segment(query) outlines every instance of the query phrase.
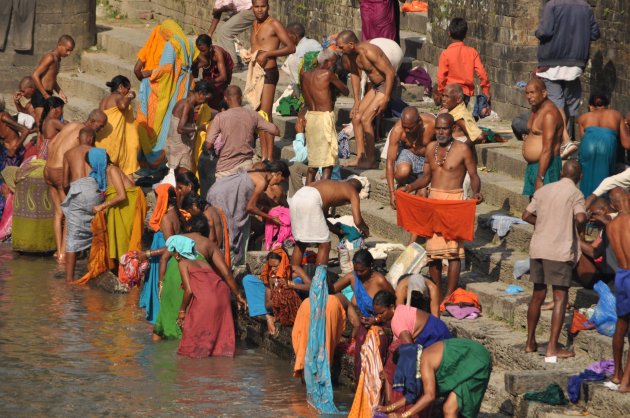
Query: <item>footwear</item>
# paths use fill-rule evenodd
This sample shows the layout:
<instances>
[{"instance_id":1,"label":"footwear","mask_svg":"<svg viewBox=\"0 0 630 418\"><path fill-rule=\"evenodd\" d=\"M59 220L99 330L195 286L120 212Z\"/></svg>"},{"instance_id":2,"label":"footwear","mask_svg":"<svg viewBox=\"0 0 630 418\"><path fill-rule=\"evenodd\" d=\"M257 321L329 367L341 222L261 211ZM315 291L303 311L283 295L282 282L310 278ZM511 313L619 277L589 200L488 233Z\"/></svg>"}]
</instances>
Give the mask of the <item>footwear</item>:
<instances>
[{"instance_id":1,"label":"footwear","mask_svg":"<svg viewBox=\"0 0 630 418\"><path fill-rule=\"evenodd\" d=\"M561 145L560 149L561 157L564 160L569 158L569 156L576 152L578 150L578 146L573 142L568 142L568 143Z\"/></svg>"}]
</instances>

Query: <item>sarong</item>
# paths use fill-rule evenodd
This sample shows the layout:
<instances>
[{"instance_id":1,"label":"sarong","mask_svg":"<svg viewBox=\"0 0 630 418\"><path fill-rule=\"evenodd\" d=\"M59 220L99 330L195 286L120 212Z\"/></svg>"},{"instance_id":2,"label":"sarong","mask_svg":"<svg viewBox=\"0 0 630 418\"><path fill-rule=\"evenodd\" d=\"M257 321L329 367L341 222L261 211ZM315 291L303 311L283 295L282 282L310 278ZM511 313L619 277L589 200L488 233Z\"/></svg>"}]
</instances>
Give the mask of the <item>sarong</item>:
<instances>
[{"instance_id":1,"label":"sarong","mask_svg":"<svg viewBox=\"0 0 630 418\"><path fill-rule=\"evenodd\" d=\"M307 148L308 166L317 168L322 167L329 167L336 164L338 155L338 145L336 127L336 116L334 112L307 111L305 118L307 122L305 134Z\"/></svg>"},{"instance_id":2,"label":"sarong","mask_svg":"<svg viewBox=\"0 0 630 418\"><path fill-rule=\"evenodd\" d=\"M266 286L260 279L253 275L250 274L243 277L242 284L244 289L248 307L249 317L255 317L272 313L266 308L265 301L265 294Z\"/></svg>"},{"instance_id":3,"label":"sarong","mask_svg":"<svg viewBox=\"0 0 630 418\"><path fill-rule=\"evenodd\" d=\"M473 340L458 338L444 340L442 360L435 377L438 395L446 397L451 391L456 393L458 405L459 415L466 418L473 418L477 417L487 388L492 368L492 360L489 352L483 345Z\"/></svg>"},{"instance_id":4,"label":"sarong","mask_svg":"<svg viewBox=\"0 0 630 418\"><path fill-rule=\"evenodd\" d=\"M207 200L211 205L220 208L226 216L228 222L230 243L231 258L234 265L239 264L244 258L246 249L244 244L249 237L249 227L250 223L249 214L247 211L247 204L254 191L254 185L251 178L247 172L241 172L218 180L208 191Z\"/></svg>"},{"instance_id":5,"label":"sarong","mask_svg":"<svg viewBox=\"0 0 630 418\"><path fill-rule=\"evenodd\" d=\"M312 187L306 186L299 189L294 195L289 204L292 223L292 233L296 241L306 243L324 243L330 241L330 235L322 207L322 200L319 191Z\"/></svg>"},{"instance_id":6,"label":"sarong","mask_svg":"<svg viewBox=\"0 0 630 418\"><path fill-rule=\"evenodd\" d=\"M630 270L627 270L619 268L616 272L615 277L615 287L616 309L617 317L620 318L630 315Z\"/></svg>"},{"instance_id":7,"label":"sarong","mask_svg":"<svg viewBox=\"0 0 630 418\"><path fill-rule=\"evenodd\" d=\"M107 228L109 239L109 257L116 260L129 251L140 250L145 217L146 217L147 205L142 189L139 186L125 189L126 195L126 200L106 210L107 222ZM110 186L105 190L105 201L113 199L116 195L116 190Z\"/></svg>"},{"instance_id":8,"label":"sarong","mask_svg":"<svg viewBox=\"0 0 630 418\"><path fill-rule=\"evenodd\" d=\"M19 167L23 162L26 151L24 146L20 145L15 152L13 156L9 156L7 150L2 143L0 145L0 173L5 167L14 166ZM5 200L1 194L0 196L0 215L4 209ZM3 183L2 177L0 175L0 187Z\"/></svg>"},{"instance_id":9,"label":"sarong","mask_svg":"<svg viewBox=\"0 0 630 418\"><path fill-rule=\"evenodd\" d=\"M193 171L193 162L194 160L193 153L195 149L195 137L187 134L180 134L177 132L177 128L180 122L180 118L172 116L171 122L167 139L166 148L166 155L168 167L172 169L177 169L178 167L182 167L190 171Z\"/></svg>"},{"instance_id":10,"label":"sarong","mask_svg":"<svg viewBox=\"0 0 630 418\"><path fill-rule=\"evenodd\" d=\"M95 147L104 148L113 164L118 166L125 174L130 175L136 172L139 168L138 157L139 147L138 128L136 127L135 120L131 106L121 112L117 105L104 111L107 117L107 124L97 135Z\"/></svg>"},{"instance_id":11,"label":"sarong","mask_svg":"<svg viewBox=\"0 0 630 418\"><path fill-rule=\"evenodd\" d=\"M378 405L381 386L381 381L380 374L383 369L383 365L380 353L380 336L381 328L377 326L372 326L368 332L365 341L360 350L360 363L361 371L353 403L348 418L372 418L374 408Z\"/></svg>"},{"instance_id":12,"label":"sarong","mask_svg":"<svg viewBox=\"0 0 630 418\"><path fill-rule=\"evenodd\" d=\"M395 162L396 167L400 164L407 163L405 164L410 164L411 168L412 174L415 178L422 176L425 162L425 157L421 156L414 153L409 149L404 148L401 149Z\"/></svg>"},{"instance_id":13,"label":"sarong","mask_svg":"<svg viewBox=\"0 0 630 418\"><path fill-rule=\"evenodd\" d=\"M468 206L459 207L458 212L463 219L459 219L455 216L452 216L455 208L450 206L448 211L439 211L440 216L449 213L448 222L454 222L449 224L443 223L444 229L439 228L442 232L435 233L426 241L426 252L429 260L444 259L455 259L464 257L464 247L461 239L472 240L474 232L474 213L476 206L476 201L467 201ZM429 195L429 199L446 200L462 200L464 193L462 189L449 191L435 189L431 188ZM460 240L452 239L447 239L445 235L451 237L451 233ZM467 231L470 235L464 235L463 231ZM461 204L466 202L457 202Z\"/></svg>"},{"instance_id":14,"label":"sarong","mask_svg":"<svg viewBox=\"0 0 630 418\"><path fill-rule=\"evenodd\" d=\"M69 191L61 207L66 219L67 231L66 252L76 252L84 250L90 247L93 237L91 229L91 223L93 216L93 208L102 202L102 196L98 189L98 185L95 179L91 177L84 177L71 183Z\"/></svg>"},{"instance_id":15,"label":"sarong","mask_svg":"<svg viewBox=\"0 0 630 418\"><path fill-rule=\"evenodd\" d=\"M201 268L191 267L188 271L192 297L186 311L182 332L182 337L177 354L197 358L212 356L222 356L233 357L235 349L235 332L231 306L229 286L210 268Z\"/></svg>"},{"instance_id":16,"label":"sarong","mask_svg":"<svg viewBox=\"0 0 630 418\"><path fill-rule=\"evenodd\" d=\"M535 184L538 174L539 162L528 163L524 178L524 186L522 194L528 196L533 196L535 189ZM548 184L560 180L560 173L562 169L562 161L561 156L557 155L552 157L548 168L544 176L544 184Z\"/></svg>"},{"instance_id":17,"label":"sarong","mask_svg":"<svg viewBox=\"0 0 630 418\"><path fill-rule=\"evenodd\" d=\"M328 294L326 306L325 331L326 349L329 354L328 359L330 367L332 367L336 347L340 340L345 327L346 319L346 314L342 304L336 296ZM305 357L308 341L310 322L310 299L308 298L303 301L298 310L292 330L292 344L296 358L294 366L294 374L296 374L304 369Z\"/></svg>"},{"instance_id":18,"label":"sarong","mask_svg":"<svg viewBox=\"0 0 630 418\"><path fill-rule=\"evenodd\" d=\"M326 266L318 265L309 291L310 307L310 322L304 368L304 375L307 391L307 402L321 413L340 413L334 404L333 391L330 372L329 359L333 354L328 351L325 338L326 331L326 314L328 298L328 288L326 278L327 273Z\"/></svg>"},{"instance_id":19,"label":"sarong","mask_svg":"<svg viewBox=\"0 0 630 418\"><path fill-rule=\"evenodd\" d=\"M81 285L85 285L88 281L113 268L114 266L113 260L109 257L108 246L107 225L104 212L98 212L92 220L91 227L93 236L88 263L88 270L85 275L73 283Z\"/></svg>"},{"instance_id":20,"label":"sarong","mask_svg":"<svg viewBox=\"0 0 630 418\"><path fill-rule=\"evenodd\" d=\"M614 174L617 154L617 149L619 140L617 132L607 128L597 127L589 127L584 130L584 134L579 147L578 158L582 168L582 178L579 184L580 189L585 197L588 197L599 185L604 179Z\"/></svg>"},{"instance_id":21,"label":"sarong","mask_svg":"<svg viewBox=\"0 0 630 418\"><path fill-rule=\"evenodd\" d=\"M417 361L418 345L414 344L404 344L399 346L398 351L398 362L395 368L392 387L395 392L401 392L404 396L408 404L414 404L422 394L422 380L417 378Z\"/></svg>"},{"instance_id":22,"label":"sarong","mask_svg":"<svg viewBox=\"0 0 630 418\"><path fill-rule=\"evenodd\" d=\"M11 237L12 229L12 222L13 206L14 194L10 193L5 202L5 206L0 219L0 242L4 242Z\"/></svg>"},{"instance_id":23,"label":"sarong","mask_svg":"<svg viewBox=\"0 0 630 418\"><path fill-rule=\"evenodd\" d=\"M397 1L389 0L362 0L360 3L360 13L362 25L362 40L367 41L374 38L387 38L399 43L399 19L400 13L398 9L399 5Z\"/></svg>"},{"instance_id":24,"label":"sarong","mask_svg":"<svg viewBox=\"0 0 630 418\"><path fill-rule=\"evenodd\" d=\"M159 272L160 256L152 256L150 260L149 270L147 276L149 278L145 280L141 293L139 301L139 307L145 309L146 313L146 318L150 323L155 323L160 306L159 293ZM161 248L165 246L164 234L160 231L159 231L154 234L152 243L150 249L153 250Z\"/></svg>"},{"instance_id":25,"label":"sarong","mask_svg":"<svg viewBox=\"0 0 630 418\"><path fill-rule=\"evenodd\" d=\"M44 168L46 161L35 159L20 167L16 176L16 188L13 203L13 213L12 242L13 250L23 252L48 252L55 251L56 245L53 222L53 206L49 196L48 188L44 179Z\"/></svg>"}]
</instances>

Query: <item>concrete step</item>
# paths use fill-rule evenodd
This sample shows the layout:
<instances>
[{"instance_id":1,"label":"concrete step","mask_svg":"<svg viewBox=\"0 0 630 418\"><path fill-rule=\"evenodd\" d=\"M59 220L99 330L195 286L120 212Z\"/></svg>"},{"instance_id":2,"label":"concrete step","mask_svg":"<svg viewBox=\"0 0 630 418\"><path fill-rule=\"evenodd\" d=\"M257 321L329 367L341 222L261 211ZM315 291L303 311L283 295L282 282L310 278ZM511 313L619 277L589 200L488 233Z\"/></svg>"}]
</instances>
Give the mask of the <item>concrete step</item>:
<instances>
[{"instance_id":1,"label":"concrete step","mask_svg":"<svg viewBox=\"0 0 630 418\"><path fill-rule=\"evenodd\" d=\"M69 101L64 107L64 119L68 121L85 122L90 112L94 109L98 108L99 102L92 101L84 99L78 96L69 96Z\"/></svg>"},{"instance_id":2,"label":"concrete step","mask_svg":"<svg viewBox=\"0 0 630 418\"><path fill-rule=\"evenodd\" d=\"M109 88L105 84L108 80L104 77L98 75L76 72L71 73L60 73L58 76L58 82L66 94L70 99L77 97L89 102L96 103L96 108L98 105L103 98L110 94Z\"/></svg>"},{"instance_id":3,"label":"concrete step","mask_svg":"<svg viewBox=\"0 0 630 418\"><path fill-rule=\"evenodd\" d=\"M130 80L132 88L137 91L139 87L139 82L133 73L134 63L129 60L122 59L111 53L103 51L85 51L81 57L81 69L86 73L100 77L107 81L118 75L122 75L126 77Z\"/></svg>"},{"instance_id":4,"label":"concrete step","mask_svg":"<svg viewBox=\"0 0 630 418\"><path fill-rule=\"evenodd\" d=\"M500 173L480 171L479 175L481 182L481 191L487 203L519 216L525 209L529 203L529 198L521 194L523 187L523 182L514 178Z\"/></svg>"},{"instance_id":5,"label":"concrete step","mask_svg":"<svg viewBox=\"0 0 630 418\"><path fill-rule=\"evenodd\" d=\"M407 31L415 32L421 34L425 34L426 32L428 20L428 13L424 12L421 13L415 12L411 13L401 13L400 16L401 41L403 38L403 34Z\"/></svg>"},{"instance_id":6,"label":"concrete step","mask_svg":"<svg viewBox=\"0 0 630 418\"><path fill-rule=\"evenodd\" d=\"M99 26L97 36L97 46L101 49L123 60L135 63L138 52L143 47L156 23L151 25L147 24L148 27L132 28Z\"/></svg>"},{"instance_id":7,"label":"concrete step","mask_svg":"<svg viewBox=\"0 0 630 418\"><path fill-rule=\"evenodd\" d=\"M426 40L426 36L421 33L415 31L411 31L401 30L400 32L401 42L401 46L405 57L411 58L415 60L421 60L422 56L420 52L423 45Z\"/></svg>"},{"instance_id":8,"label":"concrete step","mask_svg":"<svg viewBox=\"0 0 630 418\"><path fill-rule=\"evenodd\" d=\"M508 141L507 143L499 144L486 144L476 147L479 164L485 166L489 171L507 175L516 179L522 182L527 165L527 163L522 156L522 143L519 141Z\"/></svg>"}]
</instances>

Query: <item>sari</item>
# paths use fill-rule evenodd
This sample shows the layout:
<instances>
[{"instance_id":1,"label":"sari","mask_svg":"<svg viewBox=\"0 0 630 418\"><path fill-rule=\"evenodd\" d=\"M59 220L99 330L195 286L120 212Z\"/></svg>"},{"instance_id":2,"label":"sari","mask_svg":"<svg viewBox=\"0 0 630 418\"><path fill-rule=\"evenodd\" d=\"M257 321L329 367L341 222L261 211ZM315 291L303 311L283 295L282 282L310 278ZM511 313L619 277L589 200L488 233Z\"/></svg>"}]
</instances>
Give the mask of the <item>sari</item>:
<instances>
[{"instance_id":1,"label":"sari","mask_svg":"<svg viewBox=\"0 0 630 418\"><path fill-rule=\"evenodd\" d=\"M102 211L95 214L91 224L91 230L93 235L88 264L88 272L81 278L73 282L74 284L83 285L87 284L90 280L113 268L114 264L110 257L108 250L108 244L107 223L105 215Z\"/></svg>"},{"instance_id":2,"label":"sari","mask_svg":"<svg viewBox=\"0 0 630 418\"><path fill-rule=\"evenodd\" d=\"M178 101L187 97L188 92L193 85L193 79L191 73L191 65L199 52L189 40L180 26L172 20L167 19L155 28L147 42L138 55L139 60L145 59L145 69L155 64L156 58L159 52L160 58L156 67L152 69L150 77L143 79L141 83L138 96L139 102L136 119L141 151L140 162L142 166L154 169L162 165L165 159L165 147L171 121L173 108ZM163 47L160 52L160 45L164 42Z\"/></svg>"},{"instance_id":3,"label":"sari","mask_svg":"<svg viewBox=\"0 0 630 418\"><path fill-rule=\"evenodd\" d=\"M134 186L125 190L127 199L114 206L108 208L106 212L107 226L107 231L109 239L109 257L113 259L118 259L128 251L141 250L141 244L144 221L147 209L147 205L142 188ZM111 200L116 196L116 192L114 188L110 186L105 190L105 201Z\"/></svg>"},{"instance_id":4,"label":"sari","mask_svg":"<svg viewBox=\"0 0 630 418\"><path fill-rule=\"evenodd\" d=\"M119 166L126 175L130 175L136 172L139 168L138 159L138 151L139 147L138 138L138 130L135 123L133 112L130 105L122 112L117 106L104 110L107 117L107 125L97 135L96 147L105 149L113 164Z\"/></svg>"},{"instance_id":5,"label":"sari","mask_svg":"<svg viewBox=\"0 0 630 418\"><path fill-rule=\"evenodd\" d=\"M155 323L160 308L159 291L159 267L161 255L150 257L149 271L146 279L143 285L139 301L139 307L145 309L146 313L146 319L151 323ZM164 234L160 231L158 231L154 234L150 250L155 250L165 246Z\"/></svg>"}]
</instances>

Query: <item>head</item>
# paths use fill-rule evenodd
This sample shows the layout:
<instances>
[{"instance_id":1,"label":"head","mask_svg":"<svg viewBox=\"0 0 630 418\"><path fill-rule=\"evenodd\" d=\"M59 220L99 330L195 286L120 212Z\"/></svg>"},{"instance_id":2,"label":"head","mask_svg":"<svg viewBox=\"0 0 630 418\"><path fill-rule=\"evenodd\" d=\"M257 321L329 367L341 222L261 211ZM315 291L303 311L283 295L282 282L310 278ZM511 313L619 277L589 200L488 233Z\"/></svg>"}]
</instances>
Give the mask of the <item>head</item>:
<instances>
[{"instance_id":1,"label":"head","mask_svg":"<svg viewBox=\"0 0 630 418\"><path fill-rule=\"evenodd\" d=\"M47 115L55 119L60 119L63 115L63 111L65 103L62 99L56 96L51 96L47 101L47 105L48 111Z\"/></svg>"},{"instance_id":2,"label":"head","mask_svg":"<svg viewBox=\"0 0 630 418\"><path fill-rule=\"evenodd\" d=\"M589 99L589 110L592 111L598 109L605 109L609 107L610 101L608 97L604 94L591 94L591 95Z\"/></svg>"},{"instance_id":3,"label":"head","mask_svg":"<svg viewBox=\"0 0 630 418\"><path fill-rule=\"evenodd\" d=\"M526 98L529 104L533 107L537 107L541 105L547 98L547 90L545 85L541 78L534 78L528 82L525 88L525 92Z\"/></svg>"},{"instance_id":4,"label":"head","mask_svg":"<svg viewBox=\"0 0 630 418\"><path fill-rule=\"evenodd\" d=\"M238 107L242 107L242 93L241 88L235 85L231 85L227 87L224 96L225 100L229 108Z\"/></svg>"},{"instance_id":5,"label":"head","mask_svg":"<svg viewBox=\"0 0 630 418\"><path fill-rule=\"evenodd\" d=\"M355 48L359 41L359 40L354 32L350 30L344 30L338 34L336 42L337 46L342 52L344 54L354 54Z\"/></svg>"},{"instance_id":6,"label":"head","mask_svg":"<svg viewBox=\"0 0 630 418\"><path fill-rule=\"evenodd\" d=\"M453 127L455 123L454 119L452 115L448 113L442 113L437 116L435 123L435 137L439 145L443 146L449 143L452 139Z\"/></svg>"},{"instance_id":7,"label":"head","mask_svg":"<svg viewBox=\"0 0 630 418\"><path fill-rule=\"evenodd\" d=\"M268 0L252 0L252 10L256 19L260 22L264 21L269 15L269 7Z\"/></svg>"},{"instance_id":8,"label":"head","mask_svg":"<svg viewBox=\"0 0 630 418\"><path fill-rule=\"evenodd\" d=\"M114 92L118 93L122 95L127 95L131 88L130 80L126 77L122 75L118 75L114 77L113 76L112 80L106 83L106 86L110 88L110 92L114 93Z\"/></svg>"},{"instance_id":9,"label":"head","mask_svg":"<svg viewBox=\"0 0 630 418\"><path fill-rule=\"evenodd\" d=\"M317 60L320 68L328 70L333 70L336 65L338 57L335 52L327 48L322 50L318 55Z\"/></svg>"},{"instance_id":10,"label":"head","mask_svg":"<svg viewBox=\"0 0 630 418\"><path fill-rule=\"evenodd\" d=\"M621 210L627 211L628 201L628 192L623 188L618 186L613 189L609 192L609 196L611 204L613 210L618 211L623 211Z\"/></svg>"},{"instance_id":11,"label":"head","mask_svg":"<svg viewBox=\"0 0 630 418\"><path fill-rule=\"evenodd\" d=\"M463 41L465 38L468 30L467 21L463 18L457 17L452 19L448 27L449 36L454 40L459 41Z\"/></svg>"},{"instance_id":12,"label":"head","mask_svg":"<svg viewBox=\"0 0 630 418\"><path fill-rule=\"evenodd\" d=\"M91 128L97 133L104 128L107 123L107 116L102 110L98 109L93 109L95 110L91 111L85 124L86 127Z\"/></svg>"},{"instance_id":13,"label":"head","mask_svg":"<svg viewBox=\"0 0 630 418\"><path fill-rule=\"evenodd\" d=\"M18 86L19 91L17 92L19 93L24 97L28 99L30 99L35 91L35 85L33 80L31 76L27 76L23 78L22 79Z\"/></svg>"},{"instance_id":14,"label":"head","mask_svg":"<svg viewBox=\"0 0 630 418\"><path fill-rule=\"evenodd\" d=\"M278 160L272 162L265 160L260 168L253 170L255 172L260 172L265 173L268 181L268 186L271 186L279 184L288 179L290 173L287 165L284 161Z\"/></svg>"},{"instance_id":15,"label":"head","mask_svg":"<svg viewBox=\"0 0 630 418\"><path fill-rule=\"evenodd\" d=\"M57 46L56 48L59 53L61 57L65 57L69 56L74 49L75 45L75 41L70 35L64 34L58 40Z\"/></svg>"},{"instance_id":16,"label":"head","mask_svg":"<svg viewBox=\"0 0 630 418\"><path fill-rule=\"evenodd\" d=\"M191 93L191 97L195 106L205 103L212 99L213 91L213 87L208 80L198 80L196 84Z\"/></svg>"},{"instance_id":17,"label":"head","mask_svg":"<svg viewBox=\"0 0 630 418\"><path fill-rule=\"evenodd\" d=\"M373 271L374 259L370 252L366 249L360 249L353 257L353 267L356 274L361 280L365 280L369 279Z\"/></svg>"},{"instance_id":18,"label":"head","mask_svg":"<svg viewBox=\"0 0 630 418\"><path fill-rule=\"evenodd\" d=\"M591 204L590 209L591 215L604 216L614 212L614 211L609 200L603 197L599 197ZM599 223L596 220L595 223ZM590 220L593 222L593 219Z\"/></svg>"},{"instance_id":19,"label":"head","mask_svg":"<svg viewBox=\"0 0 630 418\"><path fill-rule=\"evenodd\" d=\"M94 146L95 141L96 137L96 133L92 128L84 127L79 132L79 142L81 145L85 145Z\"/></svg>"},{"instance_id":20,"label":"head","mask_svg":"<svg viewBox=\"0 0 630 418\"><path fill-rule=\"evenodd\" d=\"M386 322L390 321L393 317L396 305L396 297L393 293L383 290L378 291L373 299L373 308L380 320L380 322Z\"/></svg>"},{"instance_id":21,"label":"head","mask_svg":"<svg viewBox=\"0 0 630 418\"><path fill-rule=\"evenodd\" d=\"M403 130L407 135L411 134L415 134L423 130L423 125L422 120L418 111L416 107L409 106L402 110L401 119L401 125Z\"/></svg>"},{"instance_id":22,"label":"head","mask_svg":"<svg viewBox=\"0 0 630 418\"><path fill-rule=\"evenodd\" d=\"M199 183L197 178L192 172L188 171L184 171L176 175L176 189L178 194L182 197L189 194L197 195L199 188Z\"/></svg>"},{"instance_id":23,"label":"head","mask_svg":"<svg viewBox=\"0 0 630 418\"><path fill-rule=\"evenodd\" d=\"M561 173L561 178L568 178L572 180L576 184L578 184L582 177L582 168L580 164L577 160L567 160L563 166Z\"/></svg>"},{"instance_id":24,"label":"head","mask_svg":"<svg viewBox=\"0 0 630 418\"><path fill-rule=\"evenodd\" d=\"M442 95L438 90L438 88L437 83L434 83L432 87L432 95L433 101L435 106L440 107L442 107Z\"/></svg>"},{"instance_id":25,"label":"head","mask_svg":"<svg viewBox=\"0 0 630 418\"><path fill-rule=\"evenodd\" d=\"M305 28L301 23L295 22L294 23L290 23L286 28L288 35L291 39L296 46L303 37L304 39L305 33Z\"/></svg>"},{"instance_id":26,"label":"head","mask_svg":"<svg viewBox=\"0 0 630 418\"><path fill-rule=\"evenodd\" d=\"M277 268L279 265L282 259L281 255L277 253L272 251L267 254L266 259L269 266L269 267L273 268Z\"/></svg>"},{"instance_id":27,"label":"head","mask_svg":"<svg viewBox=\"0 0 630 418\"><path fill-rule=\"evenodd\" d=\"M198 233L206 237L210 236L210 227L208 222L206 218L203 214L198 214L193 216L187 221L187 225L186 225L188 232L194 233Z\"/></svg>"},{"instance_id":28,"label":"head","mask_svg":"<svg viewBox=\"0 0 630 418\"><path fill-rule=\"evenodd\" d=\"M201 54L206 55L211 51L212 51L212 38L207 34L200 34L196 39L195 44L197 48L200 52Z\"/></svg>"},{"instance_id":29,"label":"head","mask_svg":"<svg viewBox=\"0 0 630 418\"><path fill-rule=\"evenodd\" d=\"M168 190L168 200L167 200L169 208L170 207L177 207L177 193L175 189L171 187Z\"/></svg>"},{"instance_id":30,"label":"head","mask_svg":"<svg viewBox=\"0 0 630 418\"><path fill-rule=\"evenodd\" d=\"M445 87L442 96L442 106L450 111L463 102L464 96L463 90L459 84L450 84Z\"/></svg>"}]
</instances>

